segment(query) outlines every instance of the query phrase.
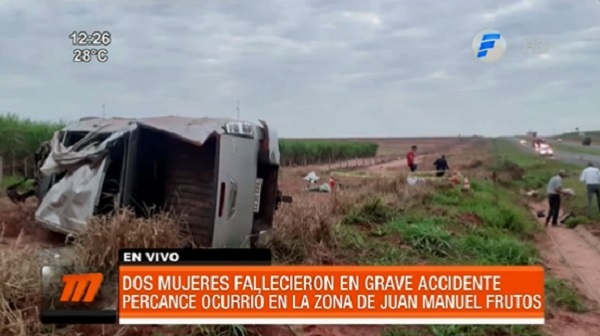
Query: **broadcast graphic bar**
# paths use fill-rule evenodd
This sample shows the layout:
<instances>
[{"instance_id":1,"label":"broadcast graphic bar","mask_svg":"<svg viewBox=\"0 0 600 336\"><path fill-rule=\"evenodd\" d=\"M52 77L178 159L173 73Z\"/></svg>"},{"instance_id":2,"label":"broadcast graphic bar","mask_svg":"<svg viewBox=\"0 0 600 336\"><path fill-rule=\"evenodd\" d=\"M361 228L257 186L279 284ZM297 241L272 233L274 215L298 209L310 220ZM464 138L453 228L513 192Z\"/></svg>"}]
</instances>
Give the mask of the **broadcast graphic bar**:
<instances>
[{"instance_id":1,"label":"broadcast graphic bar","mask_svg":"<svg viewBox=\"0 0 600 336\"><path fill-rule=\"evenodd\" d=\"M544 324L544 270L540 267L450 267L342 266L261 266L147 265L121 265L119 272L119 324L397 324Z\"/></svg>"}]
</instances>

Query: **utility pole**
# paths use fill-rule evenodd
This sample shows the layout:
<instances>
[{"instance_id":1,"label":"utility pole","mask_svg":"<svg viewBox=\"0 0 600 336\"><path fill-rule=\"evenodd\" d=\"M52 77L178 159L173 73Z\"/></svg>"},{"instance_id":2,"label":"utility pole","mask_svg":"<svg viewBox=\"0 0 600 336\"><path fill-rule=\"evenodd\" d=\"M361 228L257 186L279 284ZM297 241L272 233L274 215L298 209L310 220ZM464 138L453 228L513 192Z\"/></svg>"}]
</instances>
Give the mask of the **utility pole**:
<instances>
[{"instance_id":1,"label":"utility pole","mask_svg":"<svg viewBox=\"0 0 600 336\"><path fill-rule=\"evenodd\" d=\"M237 100L237 118L239 121L240 117L240 112L239 108L240 102L241 101Z\"/></svg>"},{"instance_id":2,"label":"utility pole","mask_svg":"<svg viewBox=\"0 0 600 336\"><path fill-rule=\"evenodd\" d=\"M102 107L102 116L104 119L105 115L105 104L103 104Z\"/></svg>"}]
</instances>

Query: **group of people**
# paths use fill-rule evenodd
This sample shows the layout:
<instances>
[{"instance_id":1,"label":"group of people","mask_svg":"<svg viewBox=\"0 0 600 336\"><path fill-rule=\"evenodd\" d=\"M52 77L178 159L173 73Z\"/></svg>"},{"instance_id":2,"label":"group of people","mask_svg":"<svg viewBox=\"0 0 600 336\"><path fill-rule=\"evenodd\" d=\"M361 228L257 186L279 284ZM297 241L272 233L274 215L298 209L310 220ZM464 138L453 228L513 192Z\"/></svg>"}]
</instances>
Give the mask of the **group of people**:
<instances>
[{"instance_id":1,"label":"group of people","mask_svg":"<svg viewBox=\"0 0 600 336\"><path fill-rule=\"evenodd\" d=\"M568 190L564 189L562 183L563 179L567 177L566 171L562 170L550 179L547 185L547 189L549 208L545 223L546 227L551 224L554 226L558 225L559 214L561 205L561 195L568 195L572 194ZM595 195L599 211L600 209L600 169L594 166L593 163L589 163L587 167L581 172L580 181L586 185L587 196L588 200L588 215L592 216L593 201Z\"/></svg>"},{"instance_id":2,"label":"group of people","mask_svg":"<svg viewBox=\"0 0 600 336\"><path fill-rule=\"evenodd\" d=\"M445 175L446 171L450 170L446 157L443 155L437 159L433 164L435 168L437 177L442 177ZM406 156L406 162L411 172L415 172L417 169L416 159L416 155L418 147L414 144L409 151Z\"/></svg>"},{"instance_id":3,"label":"group of people","mask_svg":"<svg viewBox=\"0 0 600 336\"><path fill-rule=\"evenodd\" d=\"M568 190L563 188L562 182L567 176L566 171L562 170L550 179L547 185L547 189L549 208L545 222L546 226L551 224L554 226L558 225L559 215L561 204L561 195L569 195L572 193ZM600 169L594 166L593 163L589 163L585 169L581 172L580 181L586 185L588 204L588 215L592 216L593 201L595 195L599 211L600 209ZM437 177L443 177L450 168L444 154L433 163L435 168ZM415 172L418 167L416 162L417 150L417 146L413 145L406 156L406 162L411 172Z\"/></svg>"}]
</instances>

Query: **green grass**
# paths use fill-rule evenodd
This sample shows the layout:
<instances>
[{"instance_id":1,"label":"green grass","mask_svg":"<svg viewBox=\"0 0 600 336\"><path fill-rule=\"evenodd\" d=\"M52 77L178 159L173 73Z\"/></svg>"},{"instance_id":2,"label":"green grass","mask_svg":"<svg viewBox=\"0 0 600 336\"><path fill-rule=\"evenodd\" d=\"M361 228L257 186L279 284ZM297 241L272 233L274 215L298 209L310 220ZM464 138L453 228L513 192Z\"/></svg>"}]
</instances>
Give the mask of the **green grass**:
<instances>
[{"instance_id":1,"label":"green grass","mask_svg":"<svg viewBox=\"0 0 600 336\"><path fill-rule=\"evenodd\" d=\"M580 132L570 132L554 136L553 138L559 138L563 140L570 141L576 141L580 143L581 143L582 139L582 138L579 133ZM586 137L591 137L592 139L592 145L594 142L599 143L600 141L600 131L589 131L584 133Z\"/></svg>"},{"instance_id":2,"label":"green grass","mask_svg":"<svg viewBox=\"0 0 600 336\"><path fill-rule=\"evenodd\" d=\"M0 196L4 196L6 192L6 188L14 184L21 182L23 179L23 177L17 176L4 176L2 180L0 182ZM33 181L31 180L26 180L16 189L21 192L26 191L32 188L33 186Z\"/></svg>"},{"instance_id":3,"label":"green grass","mask_svg":"<svg viewBox=\"0 0 600 336\"><path fill-rule=\"evenodd\" d=\"M526 186L544 185L546 180L561 168L570 168L532 156L522 155L514 145L498 141L493 145L499 155L496 163L489 167L500 173L505 169L524 168L523 175L503 185L490 181L478 180L471 182L471 193L464 193L454 188L437 190L424 205L405 209L400 214L392 206L370 199L349 214L338 229L346 248L358 251L356 260L359 264L396 265L430 264L435 265L536 265L541 262L533 238L542 229L524 205L517 190ZM397 326L386 328L385 336L416 336L420 335L449 336L470 336L503 335L527 336L542 335L541 329L534 326L427 326L419 327ZM545 286L547 310L560 309L576 312L584 312L587 308L584 299L565 282L547 275ZM370 231L352 224L371 222Z\"/></svg>"},{"instance_id":4,"label":"green grass","mask_svg":"<svg viewBox=\"0 0 600 336\"><path fill-rule=\"evenodd\" d=\"M567 211L572 212L576 215L578 224L594 223L600 221L600 214L593 215L590 219L586 216L587 208L586 186L578 180L583 167L563 162L558 160L536 156L523 151L516 145L511 142L503 140L496 140L496 147L499 154L500 152L499 162L515 165L519 167L524 171L523 178L510 181L514 189L523 189L527 190L534 189L538 190L542 199L545 199L545 187L549 179L561 170L565 170L569 175L563 182L565 188L570 188L574 190L577 196L573 197L563 197L564 204L563 208Z\"/></svg>"},{"instance_id":5,"label":"green grass","mask_svg":"<svg viewBox=\"0 0 600 336\"><path fill-rule=\"evenodd\" d=\"M594 145L590 146L574 145L570 145L558 143L554 143L553 142L552 147L555 151L561 152L576 153L585 154L600 155L600 147Z\"/></svg>"},{"instance_id":6,"label":"green grass","mask_svg":"<svg viewBox=\"0 0 600 336\"><path fill-rule=\"evenodd\" d=\"M546 280L545 284L546 296L546 305L553 307L562 307L573 312L586 312L588 309L581 298L578 293L563 280L550 278Z\"/></svg>"}]
</instances>

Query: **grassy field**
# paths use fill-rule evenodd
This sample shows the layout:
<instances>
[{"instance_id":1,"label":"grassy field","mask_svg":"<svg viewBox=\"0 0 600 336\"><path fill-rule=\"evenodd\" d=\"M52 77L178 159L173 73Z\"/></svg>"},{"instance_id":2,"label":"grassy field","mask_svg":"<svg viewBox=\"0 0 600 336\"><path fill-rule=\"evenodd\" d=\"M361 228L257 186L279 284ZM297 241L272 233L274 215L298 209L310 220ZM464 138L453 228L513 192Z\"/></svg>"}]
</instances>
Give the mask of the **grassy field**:
<instances>
[{"instance_id":1,"label":"grassy field","mask_svg":"<svg viewBox=\"0 0 600 336\"><path fill-rule=\"evenodd\" d=\"M285 190L295 198L293 203L283 206L277 213L273 240L266 246L272 250L276 264L307 265L353 264L376 265L540 265L542 256L535 240L542 230L523 202L522 189L542 188L549 177L562 168L575 172L578 168L528 155L512 144L499 140L471 139L458 150L449 152L448 161L471 179L471 190L466 193L446 180L413 186L406 184L406 176L398 173L386 177L363 180L354 189L340 190L334 199L328 194L308 193L298 189ZM39 272L40 261L34 249L0 250L0 294L0 312L5 322L0 324L0 335L41 335L64 336L84 333L127 336L142 335L162 336L173 335L203 336L260 335L296 336L306 334L290 331L292 326L225 326L133 327L103 326L101 330L83 326L56 327L39 325L33 313L38 302ZM160 216L148 219L135 219L127 211L114 216L95 218L75 246L76 264L90 266L101 272L109 272L115 268L116 252L121 247L169 247L182 241L176 220L167 216ZM523 336L544 335L545 329L534 326L408 326L382 327L380 335L391 336ZM546 282L546 306L549 316L558 312L586 313L590 308L585 300L565 281L553 276L548 272ZM282 185L301 184L300 174L286 174ZM320 335L341 335L330 332L336 326L322 326ZM583 205L577 197L568 205L577 210ZM425 166L430 166L434 157L426 158ZM575 182L566 181L578 190ZM443 148L443 141L434 145ZM97 246L104 246L100 254Z\"/></svg>"},{"instance_id":2,"label":"grassy field","mask_svg":"<svg viewBox=\"0 0 600 336\"><path fill-rule=\"evenodd\" d=\"M553 143L552 146L554 150L574 153L589 154L596 155L600 155L600 146L595 145L589 146L583 146L581 145L577 146L566 144L557 143Z\"/></svg>"},{"instance_id":3,"label":"grassy field","mask_svg":"<svg viewBox=\"0 0 600 336\"><path fill-rule=\"evenodd\" d=\"M553 138L559 138L564 140L567 141L577 142L581 144L582 139L579 133L580 132L568 132L570 133L565 133L554 136ZM600 143L600 131L589 131L584 133L587 138L588 136L592 138L592 144L596 143L596 144Z\"/></svg>"},{"instance_id":4,"label":"grassy field","mask_svg":"<svg viewBox=\"0 0 600 336\"><path fill-rule=\"evenodd\" d=\"M472 182L472 193L466 194L455 188L448 188L428 194L424 191L411 206L407 206L399 213L397 208L386 207L379 196L372 199L346 216L341 227L347 249L364 251L357 260L361 264L404 265L424 264L447 265L534 265L540 263L540 256L535 247L534 238L541 228L522 204L520 195L517 191L521 185L537 184L529 175L510 180L512 166L504 161L510 159L525 164L529 162L515 151L505 152L513 145L497 141L489 151L499 155L488 161L485 171L496 171L504 180L497 184L481 179ZM388 336L411 335L441 335L445 336L474 335L541 335L542 331L538 327L520 326L432 326L420 328L396 327L390 328L385 332ZM559 309L575 312L585 312L587 308L582 298L565 282L548 275L546 284L548 312ZM364 223L369 223L368 228L364 228Z\"/></svg>"},{"instance_id":5,"label":"grassy field","mask_svg":"<svg viewBox=\"0 0 600 336\"><path fill-rule=\"evenodd\" d=\"M536 238L541 232L540 226L523 203L523 198L519 191L523 188L538 185L557 168L549 166L532 174L515 175L515 167L532 168L536 161L524 156L510 143L501 140L475 144L465 153L449 157L451 161L460 161L471 168L461 169L464 173L474 177L470 194L448 185L428 185L420 187L408 187L397 181L393 184L376 183L363 192L341 201L345 205L339 219L332 219L332 231L325 235L335 252L323 250L323 245L312 245L301 247L291 241L312 241L302 234L286 232L285 237L299 237L290 241L279 241L286 248L276 249L278 256L297 256L290 260L282 258L287 263L334 261L369 265L536 265L541 263L541 256L536 246ZM544 335L544 330L537 327L527 326L437 326L415 327L398 326L386 328L382 334L388 336L427 336ZM554 277L548 273L546 281L546 303L549 314L559 311L585 313L590 308L582 297L564 280ZM498 179L495 184L490 178L493 172L497 173ZM299 223L293 227L300 228L305 226ZM357 203L352 199L363 199Z\"/></svg>"},{"instance_id":6,"label":"grassy field","mask_svg":"<svg viewBox=\"0 0 600 336\"><path fill-rule=\"evenodd\" d=\"M541 194L545 194L545 187L549 179L561 170L566 170L569 175L564 181L564 187L573 189L577 195L576 197L570 197L565 199L565 209L576 214L576 218L571 220L571 225L591 223L596 223L600 221L600 216L596 215L590 218L585 216L587 207L586 186L579 181L579 177L583 168L579 166L562 162L558 160L531 155L523 151L512 143L505 141L500 141L498 144L499 152L502 153L502 160L516 165L523 170L523 178L514 182L515 187L525 190L529 190L534 189L540 191Z\"/></svg>"}]
</instances>

